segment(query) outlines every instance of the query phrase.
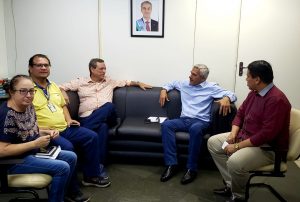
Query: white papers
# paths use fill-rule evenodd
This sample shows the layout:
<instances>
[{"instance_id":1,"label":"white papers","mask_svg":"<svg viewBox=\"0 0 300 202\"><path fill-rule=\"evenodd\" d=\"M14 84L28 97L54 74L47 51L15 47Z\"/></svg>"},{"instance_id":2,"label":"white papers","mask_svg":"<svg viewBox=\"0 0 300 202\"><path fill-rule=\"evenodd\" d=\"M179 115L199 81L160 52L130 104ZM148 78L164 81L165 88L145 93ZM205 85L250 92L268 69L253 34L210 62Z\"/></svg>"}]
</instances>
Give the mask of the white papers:
<instances>
[{"instance_id":1,"label":"white papers","mask_svg":"<svg viewBox=\"0 0 300 202\"><path fill-rule=\"evenodd\" d=\"M226 141L225 141L222 146L223 151L229 143Z\"/></svg>"},{"instance_id":2,"label":"white papers","mask_svg":"<svg viewBox=\"0 0 300 202\"><path fill-rule=\"evenodd\" d=\"M46 151L36 153L35 157L42 158L52 159L56 159L61 150L61 147L59 146L53 146L49 147Z\"/></svg>"},{"instance_id":3,"label":"white papers","mask_svg":"<svg viewBox=\"0 0 300 202\"><path fill-rule=\"evenodd\" d=\"M149 121L154 123L155 122L159 122L159 117L155 117L151 116L147 118Z\"/></svg>"},{"instance_id":4,"label":"white papers","mask_svg":"<svg viewBox=\"0 0 300 202\"><path fill-rule=\"evenodd\" d=\"M166 117L159 117L159 122L162 123L168 118Z\"/></svg>"},{"instance_id":5,"label":"white papers","mask_svg":"<svg viewBox=\"0 0 300 202\"><path fill-rule=\"evenodd\" d=\"M159 117L151 116L147 118L146 121L146 122L151 123L162 123L168 118L166 117Z\"/></svg>"}]
</instances>

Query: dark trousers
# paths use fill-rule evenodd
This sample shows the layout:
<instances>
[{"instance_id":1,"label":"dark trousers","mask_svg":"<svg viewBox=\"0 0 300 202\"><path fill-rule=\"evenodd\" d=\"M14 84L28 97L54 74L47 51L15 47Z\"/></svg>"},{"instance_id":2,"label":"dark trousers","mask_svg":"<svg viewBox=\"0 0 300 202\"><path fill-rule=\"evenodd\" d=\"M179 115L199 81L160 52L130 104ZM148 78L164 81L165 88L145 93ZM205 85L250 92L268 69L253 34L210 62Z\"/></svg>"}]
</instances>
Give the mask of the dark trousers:
<instances>
[{"instance_id":1,"label":"dark trousers","mask_svg":"<svg viewBox=\"0 0 300 202\"><path fill-rule=\"evenodd\" d=\"M65 129L64 131L60 132L60 136L58 138L54 139L52 144L56 145L60 145L63 150L75 151L75 149L79 152L79 156L82 156L82 170L84 177L96 177L100 176L99 156L98 139L98 135L93 131L83 127L76 126L72 126Z\"/></svg>"},{"instance_id":2,"label":"dark trousers","mask_svg":"<svg viewBox=\"0 0 300 202\"><path fill-rule=\"evenodd\" d=\"M108 133L109 127L110 125L114 125L116 122L116 113L114 104L108 102L104 104L104 105L97 109L93 111L93 112L90 116L86 117L80 119L81 126L90 129L94 131L98 134L99 156L99 160L101 164L104 164L106 160L107 149Z\"/></svg>"},{"instance_id":3,"label":"dark trousers","mask_svg":"<svg viewBox=\"0 0 300 202\"><path fill-rule=\"evenodd\" d=\"M24 158L24 162L20 164L13 165L10 169L10 174L15 174L38 173L42 173L47 174L52 176L52 180L49 195L48 202L59 202L63 201L64 196L67 191L77 193L79 190L77 179L72 177L74 172L77 160L77 156L74 152L66 151L62 150L58 156L55 160L49 159L38 158L33 155L29 155ZM70 185L68 189L68 184Z\"/></svg>"},{"instance_id":4,"label":"dark trousers","mask_svg":"<svg viewBox=\"0 0 300 202\"><path fill-rule=\"evenodd\" d=\"M198 160L202 142L204 131L209 127L209 123L193 118L180 118L178 119L167 120L162 123L161 129L162 131L162 141L164 149L164 159L166 165L178 165L177 158L176 135L175 137L176 132L188 132L190 136L189 141L189 145L188 150L189 154L186 168L196 171L198 168Z\"/></svg>"}]
</instances>

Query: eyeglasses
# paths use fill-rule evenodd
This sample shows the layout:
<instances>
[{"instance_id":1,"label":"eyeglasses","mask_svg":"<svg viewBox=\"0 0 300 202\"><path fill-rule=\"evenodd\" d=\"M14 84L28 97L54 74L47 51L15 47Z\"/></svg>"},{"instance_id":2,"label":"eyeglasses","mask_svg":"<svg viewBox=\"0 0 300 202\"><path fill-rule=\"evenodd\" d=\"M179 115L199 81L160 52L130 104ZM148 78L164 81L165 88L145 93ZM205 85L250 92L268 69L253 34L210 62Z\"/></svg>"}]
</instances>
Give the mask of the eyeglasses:
<instances>
[{"instance_id":1,"label":"eyeglasses","mask_svg":"<svg viewBox=\"0 0 300 202\"><path fill-rule=\"evenodd\" d=\"M18 91L22 96L26 96L28 93L32 96L33 95L37 92L36 91L35 89L29 89L21 88L23 89L15 90L13 91Z\"/></svg>"},{"instance_id":2,"label":"eyeglasses","mask_svg":"<svg viewBox=\"0 0 300 202\"><path fill-rule=\"evenodd\" d=\"M33 64L33 66L40 68L44 67L47 68L48 68L52 65L48 64Z\"/></svg>"}]
</instances>

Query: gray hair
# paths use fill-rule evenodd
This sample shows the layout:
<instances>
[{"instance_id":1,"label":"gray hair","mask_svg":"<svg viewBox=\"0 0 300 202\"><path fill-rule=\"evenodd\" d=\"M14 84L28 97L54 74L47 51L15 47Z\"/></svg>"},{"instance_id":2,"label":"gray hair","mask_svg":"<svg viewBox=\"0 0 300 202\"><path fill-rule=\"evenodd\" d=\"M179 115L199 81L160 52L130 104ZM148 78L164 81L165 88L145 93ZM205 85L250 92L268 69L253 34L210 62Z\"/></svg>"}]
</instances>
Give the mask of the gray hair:
<instances>
[{"instance_id":1,"label":"gray hair","mask_svg":"<svg viewBox=\"0 0 300 202\"><path fill-rule=\"evenodd\" d=\"M151 7L152 9L152 3L149 1L143 1L141 4L141 8L142 8L144 4L149 4Z\"/></svg>"},{"instance_id":2,"label":"gray hair","mask_svg":"<svg viewBox=\"0 0 300 202\"><path fill-rule=\"evenodd\" d=\"M203 64L196 64L192 67L197 69L201 72L200 73L205 80L206 80L209 74L209 70L207 66Z\"/></svg>"}]
</instances>

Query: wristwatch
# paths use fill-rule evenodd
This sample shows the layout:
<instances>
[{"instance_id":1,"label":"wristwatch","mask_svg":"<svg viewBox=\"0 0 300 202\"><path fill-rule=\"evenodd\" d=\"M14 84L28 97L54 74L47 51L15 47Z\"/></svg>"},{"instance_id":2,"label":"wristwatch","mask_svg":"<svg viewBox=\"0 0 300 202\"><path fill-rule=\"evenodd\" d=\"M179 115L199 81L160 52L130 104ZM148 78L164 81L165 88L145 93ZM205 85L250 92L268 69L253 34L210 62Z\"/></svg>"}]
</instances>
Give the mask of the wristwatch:
<instances>
[{"instance_id":1,"label":"wristwatch","mask_svg":"<svg viewBox=\"0 0 300 202\"><path fill-rule=\"evenodd\" d=\"M237 150L239 150L239 144L237 143L235 143L234 148Z\"/></svg>"}]
</instances>

